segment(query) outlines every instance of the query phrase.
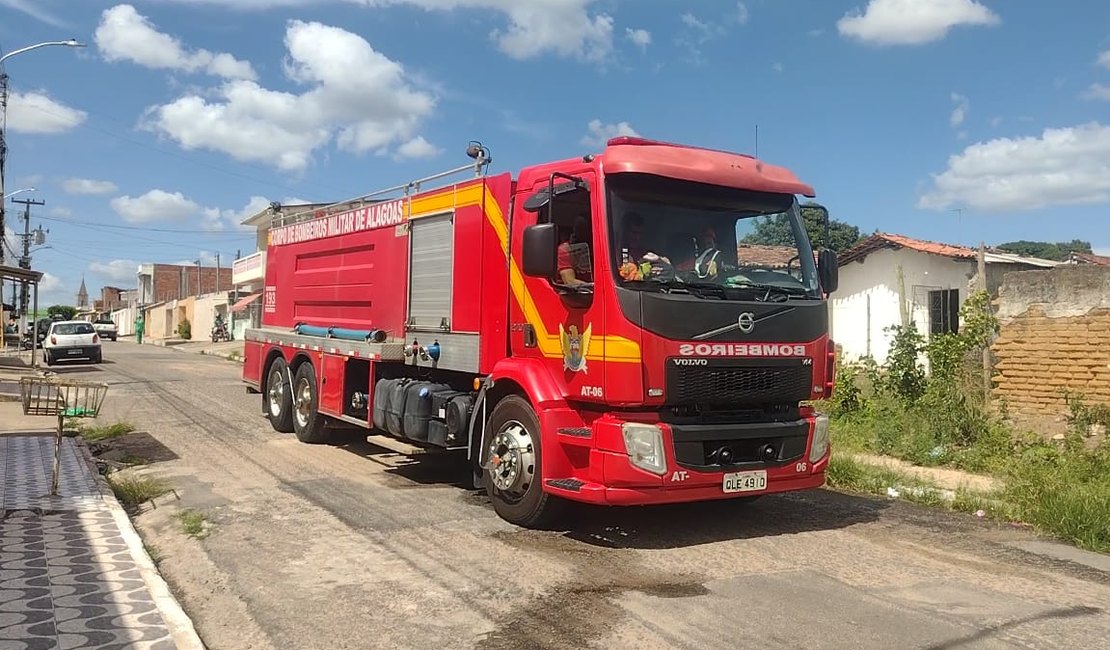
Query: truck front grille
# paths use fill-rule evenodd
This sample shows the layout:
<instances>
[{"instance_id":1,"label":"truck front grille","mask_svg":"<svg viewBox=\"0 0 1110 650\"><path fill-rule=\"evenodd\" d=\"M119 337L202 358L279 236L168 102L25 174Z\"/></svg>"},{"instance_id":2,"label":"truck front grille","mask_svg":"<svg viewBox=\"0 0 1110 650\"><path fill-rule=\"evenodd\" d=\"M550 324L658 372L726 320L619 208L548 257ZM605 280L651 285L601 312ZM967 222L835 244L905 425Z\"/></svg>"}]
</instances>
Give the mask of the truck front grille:
<instances>
[{"instance_id":1,"label":"truck front grille","mask_svg":"<svg viewBox=\"0 0 1110 650\"><path fill-rule=\"evenodd\" d=\"M684 358L667 359L666 380L666 400L668 405L698 404L708 406L730 406L787 404L810 399L812 388L813 366L804 359L698 359L703 365L685 365L691 360Z\"/></svg>"}]
</instances>

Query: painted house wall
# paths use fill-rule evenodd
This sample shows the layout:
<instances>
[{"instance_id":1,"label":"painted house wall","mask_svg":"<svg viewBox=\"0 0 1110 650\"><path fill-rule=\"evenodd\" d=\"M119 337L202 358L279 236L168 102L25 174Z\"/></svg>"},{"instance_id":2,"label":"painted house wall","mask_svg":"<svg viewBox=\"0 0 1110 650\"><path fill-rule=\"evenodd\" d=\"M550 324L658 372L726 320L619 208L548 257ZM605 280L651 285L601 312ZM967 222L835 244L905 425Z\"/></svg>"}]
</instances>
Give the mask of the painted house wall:
<instances>
[{"instance_id":1,"label":"painted house wall","mask_svg":"<svg viewBox=\"0 0 1110 650\"><path fill-rule=\"evenodd\" d=\"M843 358L848 361L858 360L870 354L879 364L885 362L893 335L884 329L901 324L901 307L898 268L902 269L905 304L920 333L926 334L930 331L929 291L957 289L959 305L967 298L969 285L976 272L975 260L957 260L906 249L883 249L869 255L861 261L854 261L839 267L839 288L831 298L831 334L835 342L841 346Z\"/></svg>"}]
</instances>

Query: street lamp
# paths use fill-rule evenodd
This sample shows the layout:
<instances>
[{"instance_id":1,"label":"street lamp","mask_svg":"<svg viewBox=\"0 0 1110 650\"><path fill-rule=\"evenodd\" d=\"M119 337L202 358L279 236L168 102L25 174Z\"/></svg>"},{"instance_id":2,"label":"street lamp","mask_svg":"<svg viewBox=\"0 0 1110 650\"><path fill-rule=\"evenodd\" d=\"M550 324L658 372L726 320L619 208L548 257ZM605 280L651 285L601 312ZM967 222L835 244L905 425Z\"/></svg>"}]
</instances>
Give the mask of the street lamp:
<instances>
[{"instance_id":1,"label":"street lamp","mask_svg":"<svg viewBox=\"0 0 1110 650\"><path fill-rule=\"evenodd\" d=\"M48 41L24 47L0 56L0 196L4 196L0 201L0 233L4 233L5 221L5 212L4 201L7 197L4 193L4 176L6 164L6 112L8 96L8 76L3 69L3 62L9 58L32 50L51 46L74 47L86 47L86 45L73 38L61 41ZM0 246L0 265L4 260L4 253L3 246Z\"/></svg>"},{"instance_id":2,"label":"street lamp","mask_svg":"<svg viewBox=\"0 0 1110 650\"><path fill-rule=\"evenodd\" d=\"M32 191L38 191L33 187L27 187L29 188L24 188L11 192L7 194L3 195L2 199L5 200L20 193L25 192Z\"/></svg>"}]
</instances>

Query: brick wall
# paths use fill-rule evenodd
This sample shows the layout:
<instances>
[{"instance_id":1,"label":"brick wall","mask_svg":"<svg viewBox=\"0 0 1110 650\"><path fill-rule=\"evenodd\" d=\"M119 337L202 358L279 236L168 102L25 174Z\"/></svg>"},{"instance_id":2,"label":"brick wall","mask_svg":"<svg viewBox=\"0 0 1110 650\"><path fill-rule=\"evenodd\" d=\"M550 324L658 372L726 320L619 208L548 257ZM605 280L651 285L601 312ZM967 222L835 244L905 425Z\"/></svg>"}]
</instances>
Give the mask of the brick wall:
<instances>
[{"instance_id":1,"label":"brick wall","mask_svg":"<svg viewBox=\"0 0 1110 650\"><path fill-rule=\"evenodd\" d=\"M1012 412L1031 415L1059 415L1067 412L1066 392L1081 394L1090 403L1110 403L1110 268L1068 266L1050 270L1013 273L1006 276L996 303L1001 329L993 347L995 366L995 397L1005 400Z\"/></svg>"},{"instance_id":2,"label":"brick wall","mask_svg":"<svg viewBox=\"0 0 1110 650\"><path fill-rule=\"evenodd\" d=\"M217 267L200 267L199 272L199 291L198 287L198 268L194 266L183 266L155 264L153 272L153 301L173 300L189 296L215 292L217 287ZM230 267L220 267L219 272L219 291L230 291L233 287L231 280L232 274ZM184 273L185 280L181 280Z\"/></svg>"}]
</instances>

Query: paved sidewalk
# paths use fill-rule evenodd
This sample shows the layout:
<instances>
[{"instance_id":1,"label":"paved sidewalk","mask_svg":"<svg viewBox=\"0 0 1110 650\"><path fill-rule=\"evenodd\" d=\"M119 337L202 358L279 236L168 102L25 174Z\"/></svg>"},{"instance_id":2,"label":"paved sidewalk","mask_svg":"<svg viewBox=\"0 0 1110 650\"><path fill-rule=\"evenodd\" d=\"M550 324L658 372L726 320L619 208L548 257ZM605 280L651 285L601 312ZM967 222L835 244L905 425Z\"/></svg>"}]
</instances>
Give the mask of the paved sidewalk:
<instances>
[{"instance_id":1,"label":"paved sidewalk","mask_svg":"<svg viewBox=\"0 0 1110 650\"><path fill-rule=\"evenodd\" d=\"M62 438L59 496L50 497L54 444L53 435L0 435L0 501L3 517L0 521L0 649L108 648L203 649L189 619L182 612L147 555L134 528L104 480L94 470L86 447L73 438Z\"/></svg>"}]
</instances>

